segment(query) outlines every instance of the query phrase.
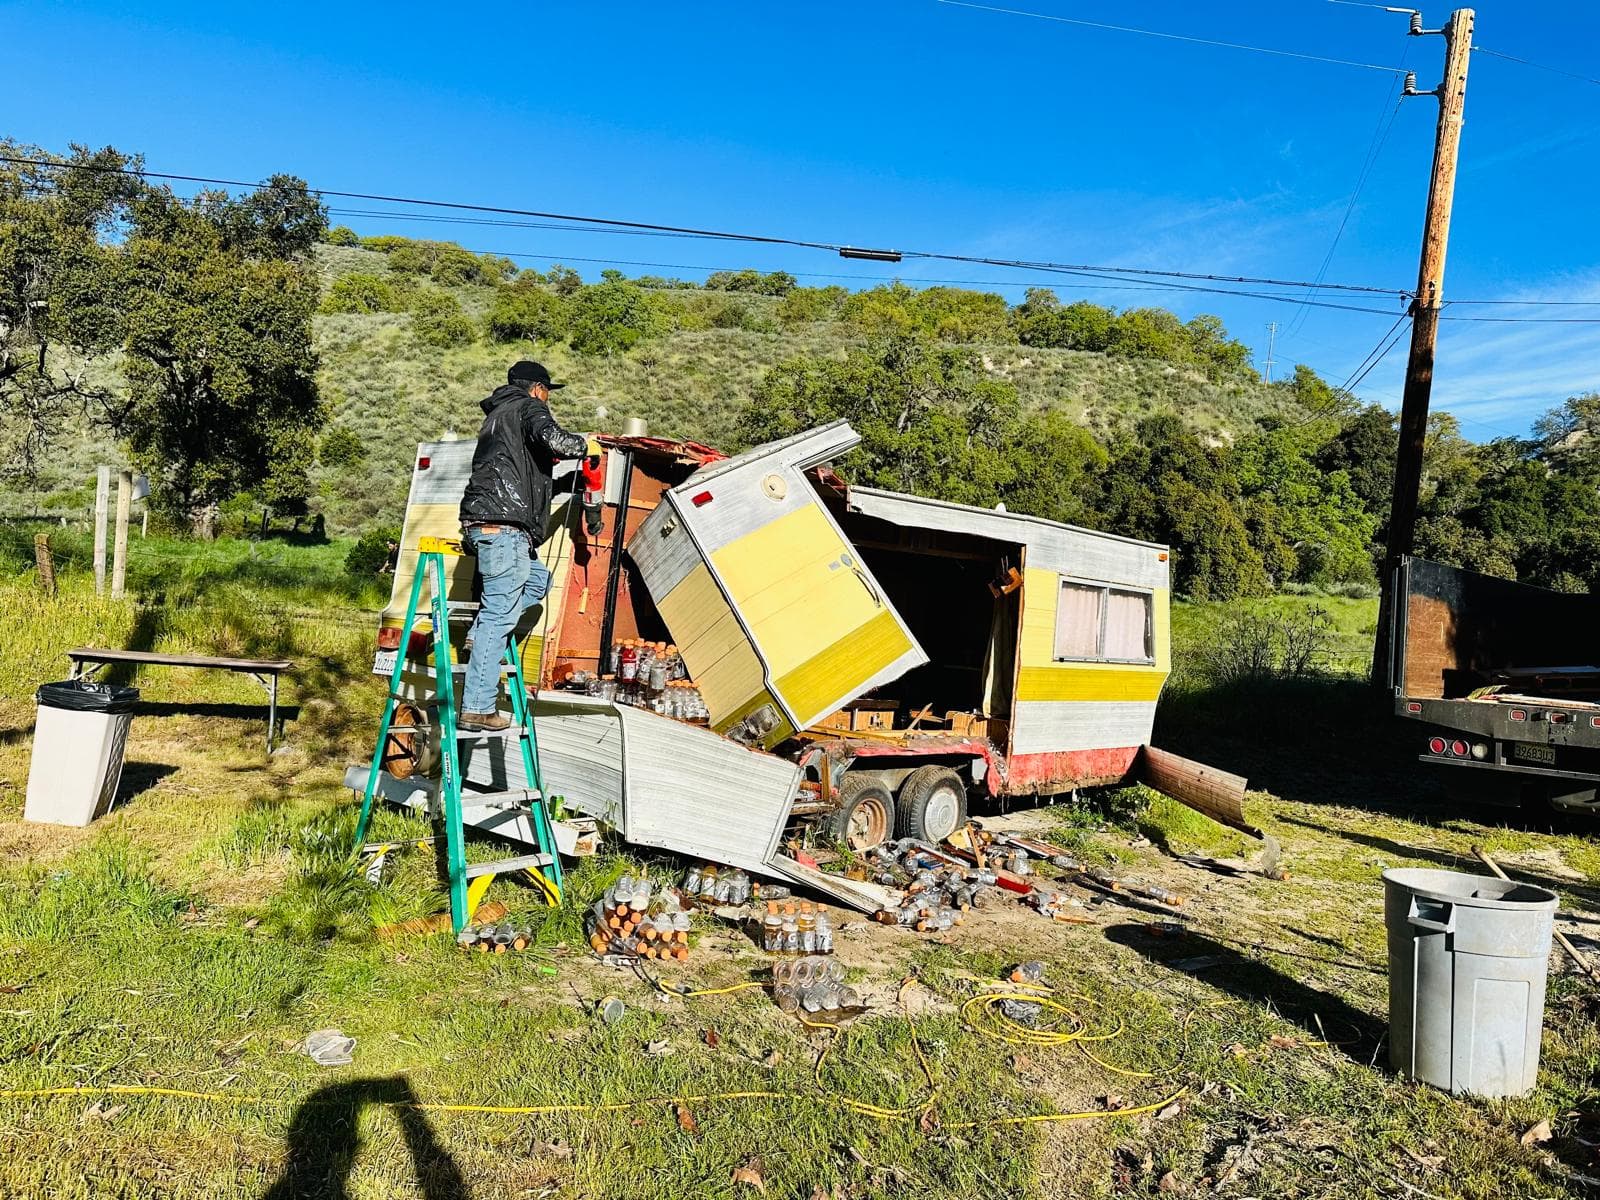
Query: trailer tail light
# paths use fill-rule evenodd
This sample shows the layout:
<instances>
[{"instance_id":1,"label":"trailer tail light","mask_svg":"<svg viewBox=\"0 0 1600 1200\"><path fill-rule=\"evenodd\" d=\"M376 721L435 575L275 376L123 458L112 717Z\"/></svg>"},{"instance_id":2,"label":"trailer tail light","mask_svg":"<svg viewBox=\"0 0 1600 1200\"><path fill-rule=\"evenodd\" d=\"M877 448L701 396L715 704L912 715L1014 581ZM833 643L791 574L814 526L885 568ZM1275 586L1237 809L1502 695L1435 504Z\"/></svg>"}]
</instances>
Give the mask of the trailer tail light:
<instances>
[{"instance_id":1,"label":"trailer tail light","mask_svg":"<svg viewBox=\"0 0 1600 1200\"><path fill-rule=\"evenodd\" d=\"M1469 753L1469 748L1467 743L1462 740L1458 739L1451 742L1450 750L1451 754L1457 757L1466 757Z\"/></svg>"},{"instance_id":2,"label":"trailer tail light","mask_svg":"<svg viewBox=\"0 0 1600 1200\"><path fill-rule=\"evenodd\" d=\"M1600 728L1600 716L1595 716L1590 718L1591 727Z\"/></svg>"},{"instance_id":3,"label":"trailer tail light","mask_svg":"<svg viewBox=\"0 0 1600 1200\"><path fill-rule=\"evenodd\" d=\"M1512 709L1509 715L1509 719L1513 721L1526 721L1527 717L1527 710L1519 709Z\"/></svg>"},{"instance_id":4,"label":"trailer tail light","mask_svg":"<svg viewBox=\"0 0 1600 1200\"><path fill-rule=\"evenodd\" d=\"M1547 718L1550 723L1566 723L1569 719L1569 714L1562 712L1550 712Z\"/></svg>"},{"instance_id":5,"label":"trailer tail light","mask_svg":"<svg viewBox=\"0 0 1600 1200\"><path fill-rule=\"evenodd\" d=\"M399 647L402 631L401 627L385 627L380 629L377 638L377 647L381 650L394 650Z\"/></svg>"},{"instance_id":6,"label":"trailer tail light","mask_svg":"<svg viewBox=\"0 0 1600 1200\"><path fill-rule=\"evenodd\" d=\"M1443 754L1446 750L1447 742L1441 737L1436 736L1431 738L1428 744L1430 753L1437 755Z\"/></svg>"},{"instance_id":7,"label":"trailer tail light","mask_svg":"<svg viewBox=\"0 0 1600 1200\"><path fill-rule=\"evenodd\" d=\"M427 456L422 456L418 458L417 466L418 470L426 470L430 468L431 464L431 457Z\"/></svg>"},{"instance_id":8,"label":"trailer tail light","mask_svg":"<svg viewBox=\"0 0 1600 1200\"><path fill-rule=\"evenodd\" d=\"M1422 711L1422 703L1413 701L1406 704L1406 710L1408 714L1420 714Z\"/></svg>"},{"instance_id":9,"label":"trailer tail light","mask_svg":"<svg viewBox=\"0 0 1600 1200\"><path fill-rule=\"evenodd\" d=\"M708 504L712 501L713 497L712 493L708 491L704 491L694 495L691 499L691 503L696 507L702 507Z\"/></svg>"}]
</instances>

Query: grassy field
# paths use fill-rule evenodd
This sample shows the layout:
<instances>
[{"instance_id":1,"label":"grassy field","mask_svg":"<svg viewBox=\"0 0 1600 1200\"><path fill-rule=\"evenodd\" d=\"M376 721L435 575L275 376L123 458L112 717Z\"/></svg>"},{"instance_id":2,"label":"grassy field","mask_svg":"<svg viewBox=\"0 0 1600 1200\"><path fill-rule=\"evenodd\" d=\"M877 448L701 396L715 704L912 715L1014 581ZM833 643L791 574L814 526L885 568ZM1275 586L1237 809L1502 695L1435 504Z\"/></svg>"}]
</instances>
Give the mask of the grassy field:
<instances>
[{"instance_id":1,"label":"grassy field","mask_svg":"<svg viewBox=\"0 0 1600 1200\"><path fill-rule=\"evenodd\" d=\"M383 687L366 672L377 589L342 574L343 546L219 543L187 563L154 540L134 557L140 601L99 600L81 570L69 566L58 599L40 599L10 553L0 577L0 807L0 1193L8 1196L701 1197L1104 1197L1134 1195L1542 1197L1584 1195L1592 1174L1600 1009L1595 991L1564 971L1552 980L1541 1087L1523 1100L1461 1102L1387 1071L1380 870L1397 865L1470 866L1469 846L1482 843L1523 877L1555 885L1586 930L1597 920L1599 854L1585 827L1561 828L1467 805L1417 778L1389 727L1354 684L1318 676L1237 694L1206 688L1197 670L1164 703L1157 741L1252 776L1251 816L1284 843L1292 878L1223 877L1181 866L1173 853L1240 854L1243 840L1174 804L1127 792L1022 816L1101 860L1189 894L1189 932L1174 940L1152 936L1148 911L1111 903L1086 908L1094 925L1054 925L1008 905L938 939L849 919L838 951L872 1008L839 1034L804 1029L757 989L673 997L578 953L582 908L622 870L672 871L673 863L601 855L571 873L565 907L543 910L528 891L496 884L496 894L536 927L537 956L462 955L447 937L378 938L376 926L439 909L443 902L430 855L411 853L374 885L347 858L354 814L341 770L366 754ZM263 756L259 697L249 680L173 669L145 673L120 809L84 831L23 824L34 684L63 673L65 647L95 641L179 650L281 653L296 660L286 747ZM962 1007L1021 957L1042 959L1055 997L1104 1043L1016 1044L986 1034ZM767 963L739 929L701 917L692 958L667 979L699 990L763 980ZM353 1066L321 1069L295 1049L308 1032L331 1026L357 1038ZM1274 604L1329 606L1353 658L1372 602L1293 597ZM1178 612L1179 654L1195 656L1228 615L1199 605ZM378 836L418 835L418 823L384 811ZM612 1027L592 1011L609 994L628 1006ZM1554 1138L1524 1145L1523 1133L1548 1118ZM193 1095L104 1092L129 1085Z\"/></svg>"}]
</instances>

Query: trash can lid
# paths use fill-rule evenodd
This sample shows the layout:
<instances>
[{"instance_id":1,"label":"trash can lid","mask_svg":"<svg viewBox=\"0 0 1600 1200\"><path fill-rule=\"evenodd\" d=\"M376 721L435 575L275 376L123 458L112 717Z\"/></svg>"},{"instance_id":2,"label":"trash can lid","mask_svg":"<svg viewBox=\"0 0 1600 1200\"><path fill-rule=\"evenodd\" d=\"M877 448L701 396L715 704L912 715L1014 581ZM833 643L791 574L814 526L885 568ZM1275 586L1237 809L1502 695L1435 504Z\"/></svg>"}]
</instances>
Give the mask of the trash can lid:
<instances>
[{"instance_id":1,"label":"trash can lid","mask_svg":"<svg viewBox=\"0 0 1600 1200\"><path fill-rule=\"evenodd\" d=\"M1535 885L1441 869L1391 868L1381 873L1385 883L1409 893L1442 902L1466 905L1470 907L1531 910L1554 909L1560 900L1555 892Z\"/></svg>"},{"instance_id":2,"label":"trash can lid","mask_svg":"<svg viewBox=\"0 0 1600 1200\"><path fill-rule=\"evenodd\" d=\"M79 679L41 684L36 693L36 701L40 706L82 712L111 713L124 713L132 711L139 698L139 689L131 687L96 683Z\"/></svg>"}]
</instances>

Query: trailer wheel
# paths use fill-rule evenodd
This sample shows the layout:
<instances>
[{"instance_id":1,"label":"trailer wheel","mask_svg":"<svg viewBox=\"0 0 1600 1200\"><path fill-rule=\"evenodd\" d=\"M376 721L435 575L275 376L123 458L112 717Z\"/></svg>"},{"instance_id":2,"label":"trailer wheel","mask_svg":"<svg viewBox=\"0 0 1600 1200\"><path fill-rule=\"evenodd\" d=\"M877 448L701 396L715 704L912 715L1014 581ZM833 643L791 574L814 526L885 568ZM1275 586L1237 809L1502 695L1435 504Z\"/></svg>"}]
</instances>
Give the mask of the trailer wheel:
<instances>
[{"instance_id":1,"label":"trailer wheel","mask_svg":"<svg viewBox=\"0 0 1600 1200\"><path fill-rule=\"evenodd\" d=\"M966 789L959 775L948 768L928 764L918 769L906 778L899 791L897 806L899 836L914 838L938 845L953 834L964 822L966 813Z\"/></svg>"},{"instance_id":2,"label":"trailer wheel","mask_svg":"<svg viewBox=\"0 0 1600 1200\"><path fill-rule=\"evenodd\" d=\"M845 774L839 788L840 807L827 821L827 831L852 851L868 851L888 839L895 824L895 803L888 790L881 781L870 775Z\"/></svg>"}]
</instances>

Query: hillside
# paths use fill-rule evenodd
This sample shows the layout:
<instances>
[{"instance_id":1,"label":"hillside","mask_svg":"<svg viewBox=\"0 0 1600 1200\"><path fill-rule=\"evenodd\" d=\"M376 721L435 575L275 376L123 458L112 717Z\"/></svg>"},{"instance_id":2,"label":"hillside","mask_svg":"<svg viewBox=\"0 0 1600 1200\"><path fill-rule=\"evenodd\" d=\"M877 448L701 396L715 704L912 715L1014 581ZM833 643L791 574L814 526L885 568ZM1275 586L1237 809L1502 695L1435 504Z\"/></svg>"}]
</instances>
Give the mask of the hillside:
<instances>
[{"instance_id":1,"label":"hillside","mask_svg":"<svg viewBox=\"0 0 1600 1200\"><path fill-rule=\"evenodd\" d=\"M394 521L402 508L414 445L453 431L469 437L478 423L477 401L503 379L504 368L518 356L537 356L570 385L556 397L561 420L577 428L615 429L626 416L644 417L654 432L730 445L737 411L770 366L797 356L838 356L865 339L858 329L834 320L785 325L774 319L776 297L740 293L736 299L749 328L672 329L623 353L583 356L562 343L500 344L479 333L465 345L442 347L419 338L408 312L336 313L316 317L319 382L329 413L329 429L349 430L365 449L365 456L338 466L318 463L313 511L324 514L330 532L350 533ZM1025 404L1061 411L1102 437L1156 411L1171 410L1209 441L1228 441L1262 416L1294 403L1283 391L1242 376L1219 384L1195 369L1158 360L1010 344L971 342L987 369L1015 384ZM94 463L119 458L104 436L82 420L65 434L36 495L13 493L3 499L5 515L38 511L81 517L92 503ZM353 275L405 280L383 253L357 247L318 246L316 259L325 287ZM478 327L496 291L488 285L466 284L445 289ZM703 304L707 291L685 288L684 297Z\"/></svg>"}]
</instances>

